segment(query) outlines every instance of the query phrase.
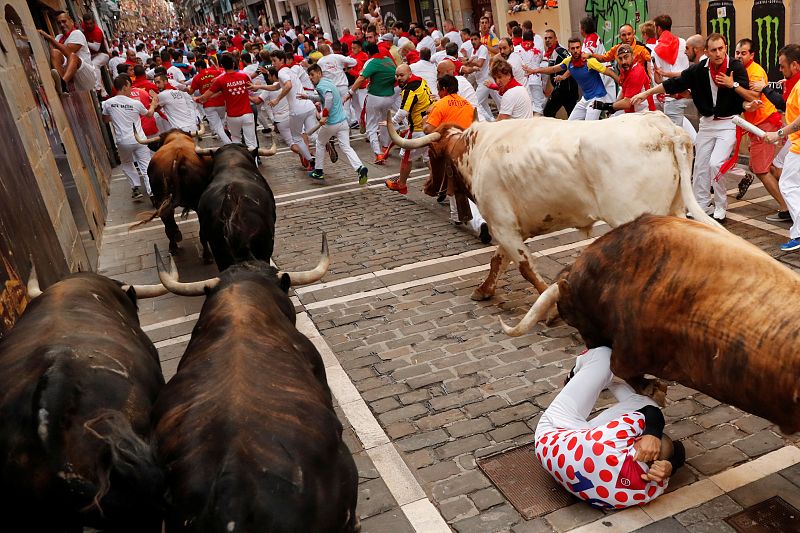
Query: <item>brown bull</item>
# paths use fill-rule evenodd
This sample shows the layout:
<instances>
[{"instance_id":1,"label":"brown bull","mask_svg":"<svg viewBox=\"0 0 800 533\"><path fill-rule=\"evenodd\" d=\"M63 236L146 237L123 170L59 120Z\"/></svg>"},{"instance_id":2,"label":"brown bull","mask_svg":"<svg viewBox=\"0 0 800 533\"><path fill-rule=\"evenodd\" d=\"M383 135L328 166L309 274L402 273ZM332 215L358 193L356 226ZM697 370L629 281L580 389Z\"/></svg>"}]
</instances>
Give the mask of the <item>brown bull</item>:
<instances>
[{"instance_id":1,"label":"brown bull","mask_svg":"<svg viewBox=\"0 0 800 533\"><path fill-rule=\"evenodd\" d=\"M29 285L29 296L35 298L0 346L0 530L12 532L80 532L86 526L110 532L160 533L163 514L164 475L151 448L150 410L164 382L156 349L139 325L135 300L167 293L162 286L131 287L92 273L72 274L41 293L33 273Z\"/></svg>"},{"instance_id":2,"label":"brown bull","mask_svg":"<svg viewBox=\"0 0 800 533\"><path fill-rule=\"evenodd\" d=\"M178 243L182 240L182 234L174 218L174 212L177 207L184 207L184 214L190 210L196 210L201 196L209 182L212 165L212 158L206 155L199 155L195 149L195 141L191 135L178 129L172 129L156 137L145 139L136 138L142 144L150 144L160 140L161 146L153 156L147 170L152 192L155 210L142 215L142 221L132 227L147 223L155 218L160 217L165 227L165 232L168 239L170 253L175 254L179 251ZM204 246L203 258L207 263L212 261L211 252Z\"/></svg>"},{"instance_id":3,"label":"brown bull","mask_svg":"<svg viewBox=\"0 0 800 533\"><path fill-rule=\"evenodd\" d=\"M613 348L612 371L635 386L642 384L642 374L650 374L686 385L776 423L787 435L800 430L800 360L798 353L800 322L793 304L800 299L800 276L756 247L723 230L685 219L645 215L600 237L579 256L540 297L517 327L502 326L513 337L528 332L556 301L561 318L578 329L588 347L608 346Z\"/></svg>"},{"instance_id":4,"label":"brown bull","mask_svg":"<svg viewBox=\"0 0 800 533\"><path fill-rule=\"evenodd\" d=\"M282 273L261 260L236 263L211 280L181 284L174 273L167 274L157 253L161 282L175 294L207 296L177 372L160 395L153 412L160 458L168 471L169 500L172 504L167 513L167 532L352 532L356 530L357 472L351 455L341 437L342 427L334 411L321 357L312 343L295 328L295 309L287 294L289 286L309 283L321 278L329 264L325 240L322 259L315 270L305 273Z\"/></svg>"}]
</instances>

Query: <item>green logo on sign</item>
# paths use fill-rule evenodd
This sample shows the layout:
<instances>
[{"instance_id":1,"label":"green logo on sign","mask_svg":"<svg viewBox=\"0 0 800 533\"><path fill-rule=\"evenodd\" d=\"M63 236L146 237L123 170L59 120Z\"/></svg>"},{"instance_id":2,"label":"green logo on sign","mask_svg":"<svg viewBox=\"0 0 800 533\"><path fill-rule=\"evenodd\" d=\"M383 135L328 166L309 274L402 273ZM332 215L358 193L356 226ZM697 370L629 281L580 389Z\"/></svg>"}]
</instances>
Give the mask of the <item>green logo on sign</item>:
<instances>
[{"instance_id":1,"label":"green logo on sign","mask_svg":"<svg viewBox=\"0 0 800 533\"><path fill-rule=\"evenodd\" d=\"M718 33L724 36L730 45L730 36L731 20L728 18L716 18L709 21L711 28L712 33Z\"/></svg>"},{"instance_id":2,"label":"green logo on sign","mask_svg":"<svg viewBox=\"0 0 800 533\"><path fill-rule=\"evenodd\" d=\"M777 64L779 40L779 17L765 16L754 20L757 27L759 47L759 59L758 63L763 66L768 71Z\"/></svg>"}]
</instances>

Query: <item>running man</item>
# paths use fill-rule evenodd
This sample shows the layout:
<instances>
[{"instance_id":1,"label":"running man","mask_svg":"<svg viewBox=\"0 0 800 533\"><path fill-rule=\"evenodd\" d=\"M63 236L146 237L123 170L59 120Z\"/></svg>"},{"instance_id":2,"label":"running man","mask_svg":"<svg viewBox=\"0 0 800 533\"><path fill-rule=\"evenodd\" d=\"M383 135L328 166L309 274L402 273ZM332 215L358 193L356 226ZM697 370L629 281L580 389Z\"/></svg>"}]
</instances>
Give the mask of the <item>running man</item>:
<instances>
[{"instance_id":1,"label":"running man","mask_svg":"<svg viewBox=\"0 0 800 533\"><path fill-rule=\"evenodd\" d=\"M322 105L322 117L320 121L321 126L317 134L316 145L316 153L321 155L316 159L315 169L308 174L312 179L323 180L324 176L323 166L324 160L324 148L333 136L337 139L342 150L350 164L357 173L359 184L364 186L368 180L368 170L363 164L350 144L348 116L342 104L342 99L338 88L329 78L323 78L323 72L319 65L312 65L307 70L308 76L315 87L318 96L301 93L297 98L308 98L319 101Z\"/></svg>"},{"instance_id":2,"label":"running man","mask_svg":"<svg viewBox=\"0 0 800 533\"><path fill-rule=\"evenodd\" d=\"M290 59L285 52L280 50L270 53L273 64L278 70L278 81L280 85L280 91L277 97L267 103L274 108L285 99L288 103L290 111L290 126L292 134L292 140L290 146L291 151L299 155L301 159L301 164L309 171L314 169L314 158L311 154L308 146L303 138L303 130L310 131L316 124L316 108L308 99L298 99L298 95L303 93L302 82L293 69L289 65ZM275 86L267 86L266 89L271 89Z\"/></svg>"},{"instance_id":3,"label":"running man","mask_svg":"<svg viewBox=\"0 0 800 533\"><path fill-rule=\"evenodd\" d=\"M223 95L219 95L209 99L202 104L204 111L212 130L219 138L223 145L231 143L231 140L225 131L224 123L225 119L225 99ZM197 74L192 78L189 90L190 94L197 92L201 95L208 91L216 78L224 72L213 66L208 66L205 60L201 60L196 61L195 66L198 70Z\"/></svg>"},{"instance_id":4,"label":"running man","mask_svg":"<svg viewBox=\"0 0 800 533\"><path fill-rule=\"evenodd\" d=\"M166 115L172 127L179 129L187 133L192 134L198 130L198 116L194 101L190 95L183 90L172 88L166 74L159 74L154 79L155 85L159 90L158 94L159 104Z\"/></svg>"},{"instance_id":5,"label":"running man","mask_svg":"<svg viewBox=\"0 0 800 533\"><path fill-rule=\"evenodd\" d=\"M131 80L126 76L120 76L115 79L113 85L118 94L102 102L102 109L103 121L112 125L122 169L129 181L132 199L137 200L142 198L142 194L139 188L143 179L146 193L151 196L151 190L147 170L151 157L151 153L148 147L137 142L134 131L141 137L145 137L141 124L141 117L152 117L158 104L158 98L153 98L150 106L147 110L141 102L131 96ZM134 165L134 160L141 172L141 178Z\"/></svg>"},{"instance_id":6,"label":"running man","mask_svg":"<svg viewBox=\"0 0 800 533\"><path fill-rule=\"evenodd\" d=\"M406 64L400 64L396 70L396 80L401 89L401 105L392 120L395 124L400 124L407 120L409 126L407 138L416 138L424 135L424 117L430 107L432 100L429 88L426 81L412 74L410 67ZM427 163L428 147L410 150L400 149L401 162L399 176L396 180L390 179L384 181L387 187L402 194L407 194L408 190L406 183L411 171L411 161L421 158Z\"/></svg>"}]
</instances>

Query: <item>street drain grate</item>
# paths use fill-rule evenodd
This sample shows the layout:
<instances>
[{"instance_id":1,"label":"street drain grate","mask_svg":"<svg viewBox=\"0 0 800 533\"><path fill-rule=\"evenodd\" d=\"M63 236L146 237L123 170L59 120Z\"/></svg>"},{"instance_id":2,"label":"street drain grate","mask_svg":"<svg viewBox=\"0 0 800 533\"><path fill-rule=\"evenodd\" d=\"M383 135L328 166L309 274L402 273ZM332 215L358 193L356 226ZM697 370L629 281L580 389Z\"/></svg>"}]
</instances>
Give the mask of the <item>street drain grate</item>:
<instances>
[{"instance_id":1,"label":"street drain grate","mask_svg":"<svg viewBox=\"0 0 800 533\"><path fill-rule=\"evenodd\" d=\"M547 514L571 504L576 500L543 469L535 455L534 444L529 444L492 456L477 460L480 468L521 515L527 520Z\"/></svg>"},{"instance_id":2,"label":"street drain grate","mask_svg":"<svg viewBox=\"0 0 800 533\"><path fill-rule=\"evenodd\" d=\"M740 512L725 519L725 521L739 533L800 533L800 512L780 497L776 496L752 506Z\"/></svg>"}]
</instances>

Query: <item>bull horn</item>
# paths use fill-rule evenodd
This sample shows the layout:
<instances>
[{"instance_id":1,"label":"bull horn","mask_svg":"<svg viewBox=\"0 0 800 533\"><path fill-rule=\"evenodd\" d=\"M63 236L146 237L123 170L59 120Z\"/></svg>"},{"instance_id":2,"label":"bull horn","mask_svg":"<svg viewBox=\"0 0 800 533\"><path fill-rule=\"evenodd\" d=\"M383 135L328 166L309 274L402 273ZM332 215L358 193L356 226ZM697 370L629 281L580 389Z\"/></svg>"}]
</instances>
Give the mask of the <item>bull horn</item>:
<instances>
[{"instance_id":1,"label":"bull horn","mask_svg":"<svg viewBox=\"0 0 800 533\"><path fill-rule=\"evenodd\" d=\"M327 236L323 232L322 241L322 255L318 264L313 270L297 272L279 272L278 277L287 274L291 281L291 286L297 286L306 285L317 281L322 278L329 268L330 262L328 247Z\"/></svg>"},{"instance_id":2,"label":"bull horn","mask_svg":"<svg viewBox=\"0 0 800 533\"><path fill-rule=\"evenodd\" d=\"M205 156L209 155L213 155L218 149L219 148L205 148L197 146L195 146L195 151L197 155Z\"/></svg>"},{"instance_id":3,"label":"bull horn","mask_svg":"<svg viewBox=\"0 0 800 533\"><path fill-rule=\"evenodd\" d=\"M267 149L263 148L258 148L258 155L263 156L274 156L277 152L277 147L274 136L272 136L272 143L271 147Z\"/></svg>"},{"instance_id":4,"label":"bull horn","mask_svg":"<svg viewBox=\"0 0 800 533\"><path fill-rule=\"evenodd\" d=\"M192 132L192 137L196 137L199 138L203 136L206 132L205 125L205 123L201 121L199 129L193 133Z\"/></svg>"},{"instance_id":5,"label":"bull horn","mask_svg":"<svg viewBox=\"0 0 800 533\"><path fill-rule=\"evenodd\" d=\"M442 135L438 132L433 132L418 138L410 139L406 139L400 136L392 124L392 115L390 110L387 114L387 127L391 140L399 147L408 150L421 148L439 140Z\"/></svg>"},{"instance_id":6,"label":"bull horn","mask_svg":"<svg viewBox=\"0 0 800 533\"><path fill-rule=\"evenodd\" d=\"M160 136L156 136L143 139L138 133L136 129L135 124L133 127L134 131L134 135L137 142L141 144L146 145L156 142L160 141Z\"/></svg>"},{"instance_id":7,"label":"bull horn","mask_svg":"<svg viewBox=\"0 0 800 533\"><path fill-rule=\"evenodd\" d=\"M544 291L539 297L517 326L511 327L505 324L501 318L500 320L502 328L507 335L514 337L520 336L530 331L536 323L546 318L549 309L559 301L560 293L558 283L554 283Z\"/></svg>"},{"instance_id":8,"label":"bull horn","mask_svg":"<svg viewBox=\"0 0 800 533\"><path fill-rule=\"evenodd\" d=\"M122 284L121 289L125 292L132 288L134 290L137 299L143 299L161 296L170 292L162 284L144 285L134 285Z\"/></svg>"},{"instance_id":9,"label":"bull horn","mask_svg":"<svg viewBox=\"0 0 800 533\"><path fill-rule=\"evenodd\" d=\"M29 299L33 299L41 295L42 291L39 286L38 278L36 272L35 263L34 265L32 256L30 256L31 268L29 279L27 285L27 292Z\"/></svg>"},{"instance_id":10,"label":"bull horn","mask_svg":"<svg viewBox=\"0 0 800 533\"><path fill-rule=\"evenodd\" d=\"M217 277L202 281L185 283L178 281L178 273L172 256L170 256L170 268L168 273L162 258L158 251L157 244L154 247L159 278L162 284L168 291L178 295L187 296L200 296L204 295L207 289L213 289L221 280Z\"/></svg>"}]
</instances>

